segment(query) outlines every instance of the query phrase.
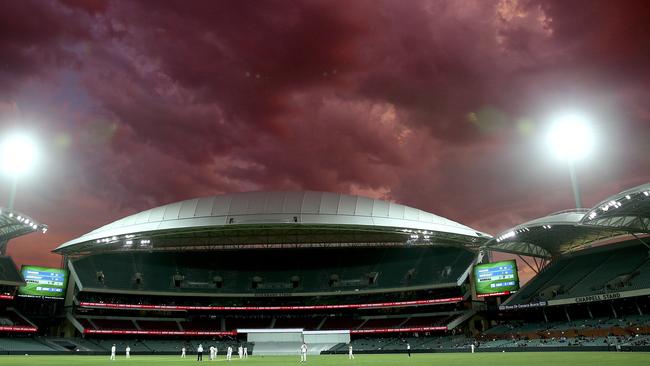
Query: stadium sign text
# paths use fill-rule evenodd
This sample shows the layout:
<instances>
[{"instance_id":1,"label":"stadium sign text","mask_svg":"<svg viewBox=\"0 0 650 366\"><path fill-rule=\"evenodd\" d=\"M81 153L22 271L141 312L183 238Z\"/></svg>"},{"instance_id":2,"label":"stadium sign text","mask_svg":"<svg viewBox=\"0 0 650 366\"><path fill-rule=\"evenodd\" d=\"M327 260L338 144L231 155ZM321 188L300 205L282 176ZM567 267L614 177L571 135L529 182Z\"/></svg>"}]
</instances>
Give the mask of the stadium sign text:
<instances>
[{"instance_id":1,"label":"stadium sign text","mask_svg":"<svg viewBox=\"0 0 650 366\"><path fill-rule=\"evenodd\" d=\"M562 299L554 300L548 300L548 306L566 305L579 303L583 303L603 301L608 301L639 296L643 296L650 295L650 289L646 288L644 289L627 291L598 294L591 295L579 297Z\"/></svg>"},{"instance_id":2,"label":"stadium sign text","mask_svg":"<svg viewBox=\"0 0 650 366\"><path fill-rule=\"evenodd\" d=\"M419 327L397 328L389 328L367 329L361 329L349 330L350 334L365 334L384 333L407 332L413 333L414 332L444 331L448 330L448 326L431 326L427 327Z\"/></svg>"},{"instance_id":3,"label":"stadium sign text","mask_svg":"<svg viewBox=\"0 0 650 366\"><path fill-rule=\"evenodd\" d=\"M579 297L575 298L575 302L578 303L590 302L601 301L617 299L622 297L621 293L609 293L605 294L593 295L583 297Z\"/></svg>"},{"instance_id":4,"label":"stadium sign text","mask_svg":"<svg viewBox=\"0 0 650 366\"><path fill-rule=\"evenodd\" d=\"M541 302L529 303L525 304L505 305L501 305L499 306L499 310L513 310L531 308L547 306L547 302L545 301L539 301Z\"/></svg>"}]
</instances>

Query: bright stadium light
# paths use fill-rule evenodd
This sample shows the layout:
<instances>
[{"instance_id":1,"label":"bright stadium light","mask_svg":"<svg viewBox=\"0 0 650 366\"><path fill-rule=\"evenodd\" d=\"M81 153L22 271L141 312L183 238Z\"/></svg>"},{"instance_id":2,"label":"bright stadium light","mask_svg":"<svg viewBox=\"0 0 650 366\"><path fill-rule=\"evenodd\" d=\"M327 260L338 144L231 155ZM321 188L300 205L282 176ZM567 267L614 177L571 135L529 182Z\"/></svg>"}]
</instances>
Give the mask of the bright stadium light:
<instances>
[{"instance_id":1,"label":"bright stadium light","mask_svg":"<svg viewBox=\"0 0 650 366\"><path fill-rule=\"evenodd\" d=\"M18 133L12 133L3 138L0 144L0 168L4 174L12 179L12 184L8 207L12 211L14 202L17 184L18 179L26 174L32 168L36 161L37 157L37 149L36 142L26 134Z\"/></svg>"},{"instance_id":2,"label":"bright stadium light","mask_svg":"<svg viewBox=\"0 0 650 366\"><path fill-rule=\"evenodd\" d=\"M551 125L546 141L552 153L558 158L567 162L569 168L574 196L576 208L582 207L576 171L574 166L575 162L583 159L589 155L593 148L594 142L594 134L592 129L586 118L578 114L565 114L556 119Z\"/></svg>"},{"instance_id":3,"label":"bright stadium light","mask_svg":"<svg viewBox=\"0 0 650 366\"><path fill-rule=\"evenodd\" d=\"M594 142L593 132L589 124L584 117L576 114L570 114L559 117L552 125L547 136L547 142L552 151L558 158L568 161L576 161L584 158L591 152Z\"/></svg>"},{"instance_id":4,"label":"bright stadium light","mask_svg":"<svg viewBox=\"0 0 650 366\"><path fill-rule=\"evenodd\" d=\"M25 174L33 165L36 159L37 152L36 143L29 136L22 134L16 133L8 136L3 139L0 145L1 166L4 173L11 177L19 177Z\"/></svg>"}]
</instances>

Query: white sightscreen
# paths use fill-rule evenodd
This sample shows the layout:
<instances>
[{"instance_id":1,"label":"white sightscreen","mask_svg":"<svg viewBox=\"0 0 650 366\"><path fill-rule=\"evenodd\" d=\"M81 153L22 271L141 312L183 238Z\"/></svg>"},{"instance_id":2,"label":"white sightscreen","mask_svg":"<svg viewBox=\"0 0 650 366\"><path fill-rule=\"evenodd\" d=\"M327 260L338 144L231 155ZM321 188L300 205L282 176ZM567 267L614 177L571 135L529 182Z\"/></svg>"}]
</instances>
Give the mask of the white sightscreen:
<instances>
[{"instance_id":1,"label":"white sightscreen","mask_svg":"<svg viewBox=\"0 0 650 366\"><path fill-rule=\"evenodd\" d=\"M350 343L350 336L349 332L304 332L304 339L305 343L309 344L324 343Z\"/></svg>"}]
</instances>

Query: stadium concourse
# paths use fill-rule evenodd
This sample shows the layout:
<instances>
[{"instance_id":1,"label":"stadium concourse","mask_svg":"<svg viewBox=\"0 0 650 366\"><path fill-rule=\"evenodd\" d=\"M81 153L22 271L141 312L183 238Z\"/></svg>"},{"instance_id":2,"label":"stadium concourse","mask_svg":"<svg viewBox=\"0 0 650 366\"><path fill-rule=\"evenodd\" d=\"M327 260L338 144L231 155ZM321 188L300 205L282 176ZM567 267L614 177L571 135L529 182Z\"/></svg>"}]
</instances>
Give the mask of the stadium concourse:
<instances>
[{"instance_id":1,"label":"stadium concourse","mask_svg":"<svg viewBox=\"0 0 650 366\"><path fill-rule=\"evenodd\" d=\"M10 257L0 257L0 352L7 354L107 354L114 344L121 354L128 345L132 354L180 355L183 348L193 356L199 344L220 350L246 348L251 355L297 355L302 344L307 342L309 354L347 354L351 346L355 353L456 352L490 352L536 350L650 351L650 183L613 195L591 209L565 211L530 221L493 236L427 212L391 202L357 196L311 191L238 193L192 199L161 206L120 219L60 245L55 251L62 256L63 269L24 266L19 272ZM0 235L3 252L9 239L35 231L46 232L46 227L17 212L1 210ZM515 261L491 262L492 252L517 254L537 274L520 289Z\"/></svg>"}]
</instances>

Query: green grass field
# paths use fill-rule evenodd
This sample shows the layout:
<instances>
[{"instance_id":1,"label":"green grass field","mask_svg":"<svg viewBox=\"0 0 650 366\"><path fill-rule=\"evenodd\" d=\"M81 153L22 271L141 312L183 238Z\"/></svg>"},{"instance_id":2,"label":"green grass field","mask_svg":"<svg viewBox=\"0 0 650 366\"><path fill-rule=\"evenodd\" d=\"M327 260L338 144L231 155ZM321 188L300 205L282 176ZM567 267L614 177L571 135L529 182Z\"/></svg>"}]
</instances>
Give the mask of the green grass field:
<instances>
[{"instance_id":1,"label":"green grass field","mask_svg":"<svg viewBox=\"0 0 650 366\"><path fill-rule=\"evenodd\" d=\"M356 360L348 360L346 356L339 355L333 356L310 356L306 365L315 366L377 366L388 365L411 366L434 366L438 365L461 366L475 366L479 365L496 366L604 366L650 366L650 353L618 353L574 352L516 352L511 353L443 354L414 354L410 359L405 355L356 355ZM0 364L4 366L42 365L63 366L117 365L150 366L193 365L198 363L195 358L190 355L185 359L175 356L134 356L127 360L121 354L116 361L110 361L108 356L80 356L0 356ZM283 356L251 357L246 360L234 359L229 363L244 366L266 366L299 365L299 355L294 357ZM228 363L221 357L215 361L203 361L203 364L217 364Z\"/></svg>"}]
</instances>

